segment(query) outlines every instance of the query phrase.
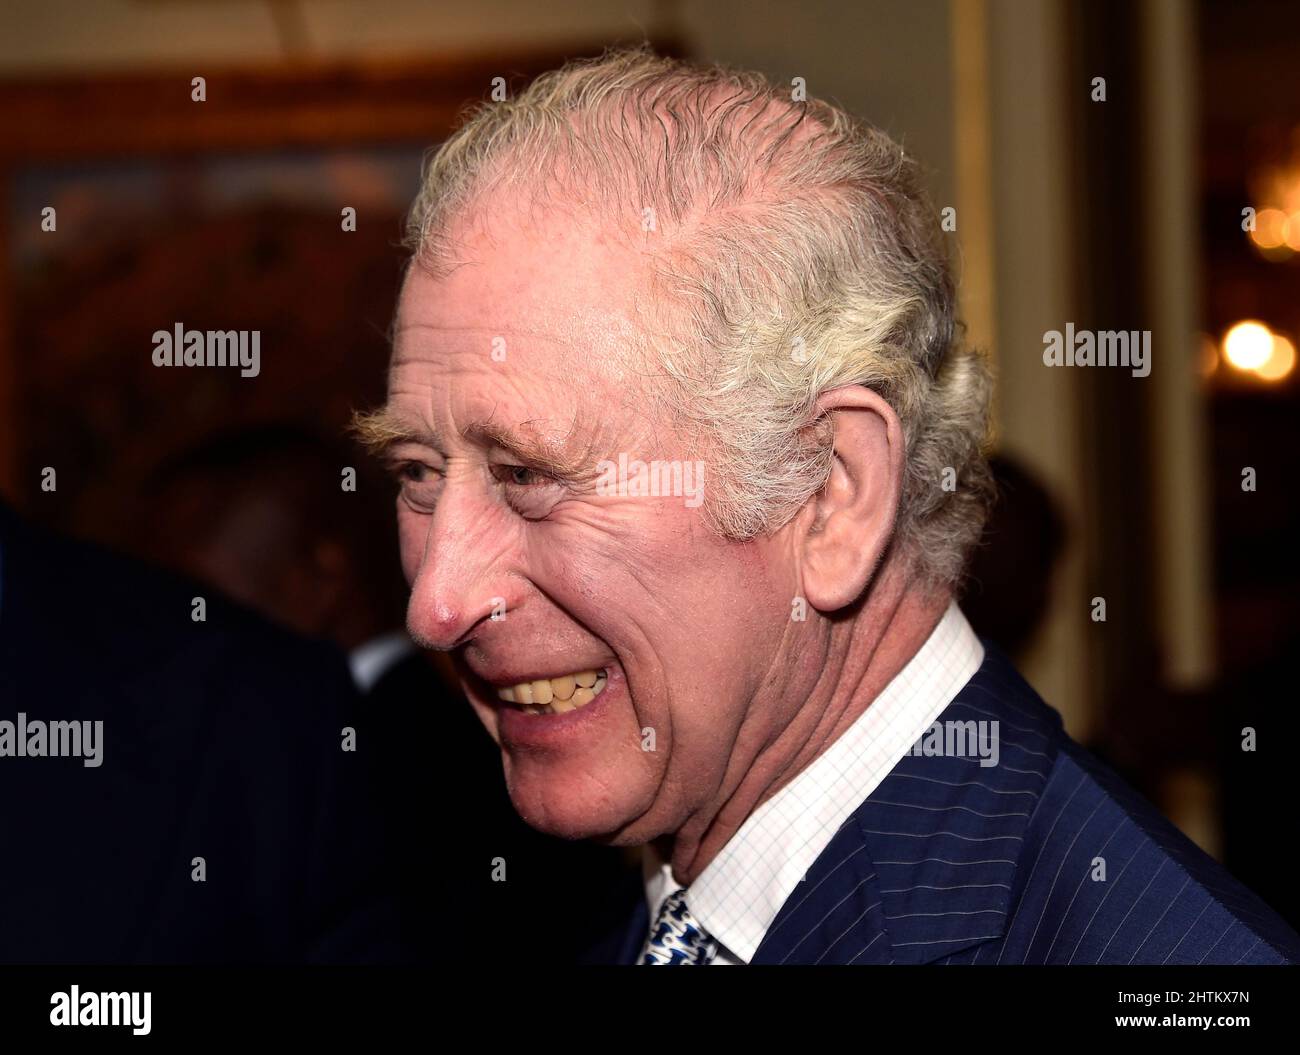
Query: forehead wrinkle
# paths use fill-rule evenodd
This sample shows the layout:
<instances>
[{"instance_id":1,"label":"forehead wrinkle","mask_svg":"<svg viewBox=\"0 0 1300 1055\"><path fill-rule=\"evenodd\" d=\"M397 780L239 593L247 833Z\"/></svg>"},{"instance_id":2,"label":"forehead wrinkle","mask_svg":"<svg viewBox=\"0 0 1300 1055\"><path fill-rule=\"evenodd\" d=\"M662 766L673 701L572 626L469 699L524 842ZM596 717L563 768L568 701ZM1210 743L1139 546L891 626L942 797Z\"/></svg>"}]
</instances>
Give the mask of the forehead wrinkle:
<instances>
[{"instance_id":1,"label":"forehead wrinkle","mask_svg":"<svg viewBox=\"0 0 1300 1055\"><path fill-rule=\"evenodd\" d=\"M524 329L516 326L506 326L496 327L476 325L459 326L415 321L404 323L395 327L391 342L392 352L389 366L390 370L411 360L421 358L400 338L410 331L431 331L436 334L481 334L514 338L519 337L560 346L568 353L573 352L573 342L554 333L543 330Z\"/></svg>"},{"instance_id":2,"label":"forehead wrinkle","mask_svg":"<svg viewBox=\"0 0 1300 1055\"><path fill-rule=\"evenodd\" d=\"M555 343L567 343L564 339L549 331L524 329L517 326L494 327L481 325L456 325L418 321L412 321L398 327L398 333L410 330L428 330L458 333L463 332L504 333L533 337Z\"/></svg>"}]
</instances>

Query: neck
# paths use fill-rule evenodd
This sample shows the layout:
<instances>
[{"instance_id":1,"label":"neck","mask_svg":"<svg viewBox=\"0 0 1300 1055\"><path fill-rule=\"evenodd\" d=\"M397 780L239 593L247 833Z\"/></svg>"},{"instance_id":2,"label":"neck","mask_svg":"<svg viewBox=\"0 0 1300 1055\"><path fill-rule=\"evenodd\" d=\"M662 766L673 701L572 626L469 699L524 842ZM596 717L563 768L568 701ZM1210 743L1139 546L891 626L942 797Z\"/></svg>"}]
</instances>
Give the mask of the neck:
<instances>
[{"instance_id":1,"label":"neck","mask_svg":"<svg viewBox=\"0 0 1300 1055\"><path fill-rule=\"evenodd\" d=\"M675 879L688 886L711 862L755 810L803 771L847 730L917 652L943 616L952 595L947 591L925 591L897 566L882 569L863 603L851 619L820 618L813 645L806 636L790 644L816 654L815 672L800 685L797 674L774 679L774 693L804 700L778 729L764 729L756 738L764 745L751 754L731 760L721 796L708 809L696 814L674 835L655 842L655 852L672 863ZM783 649L781 665L790 670L797 666Z\"/></svg>"}]
</instances>

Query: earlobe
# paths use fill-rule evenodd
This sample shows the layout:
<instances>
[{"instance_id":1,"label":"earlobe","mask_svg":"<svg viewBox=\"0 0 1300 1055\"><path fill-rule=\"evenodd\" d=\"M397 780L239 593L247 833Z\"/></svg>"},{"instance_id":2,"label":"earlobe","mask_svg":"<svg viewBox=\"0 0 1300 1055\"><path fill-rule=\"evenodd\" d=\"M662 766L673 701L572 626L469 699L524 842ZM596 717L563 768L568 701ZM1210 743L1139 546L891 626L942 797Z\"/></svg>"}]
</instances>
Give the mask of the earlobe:
<instances>
[{"instance_id":1,"label":"earlobe","mask_svg":"<svg viewBox=\"0 0 1300 1055\"><path fill-rule=\"evenodd\" d=\"M892 408L879 394L863 386L848 386L823 394L817 406L832 422L834 451L830 476L821 491L808 502L812 508L797 523L800 572L805 597L817 610L828 613L847 607L860 597L870 583L892 535L902 488L905 454L901 424Z\"/></svg>"}]
</instances>

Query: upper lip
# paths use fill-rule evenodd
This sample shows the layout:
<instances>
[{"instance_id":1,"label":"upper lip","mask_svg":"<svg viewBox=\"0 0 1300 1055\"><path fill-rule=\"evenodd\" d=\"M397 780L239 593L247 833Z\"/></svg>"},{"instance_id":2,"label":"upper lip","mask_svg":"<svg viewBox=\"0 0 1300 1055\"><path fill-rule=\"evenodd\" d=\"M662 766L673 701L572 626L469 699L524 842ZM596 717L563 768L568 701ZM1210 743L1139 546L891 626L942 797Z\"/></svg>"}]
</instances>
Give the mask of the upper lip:
<instances>
[{"instance_id":1,"label":"upper lip","mask_svg":"<svg viewBox=\"0 0 1300 1055\"><path fill-rule=\"evenodd\" d=\"M562 667L556 664L548 664L549 672L543 672L538 668L520 668L516 670L506 671L496 668L489 671L471 669L476 676L494 688L507 688L526 682L545 681L589 670L600 672L607 669L608 663L592 663L591 664Z\"/></svg>"}]
</instances>

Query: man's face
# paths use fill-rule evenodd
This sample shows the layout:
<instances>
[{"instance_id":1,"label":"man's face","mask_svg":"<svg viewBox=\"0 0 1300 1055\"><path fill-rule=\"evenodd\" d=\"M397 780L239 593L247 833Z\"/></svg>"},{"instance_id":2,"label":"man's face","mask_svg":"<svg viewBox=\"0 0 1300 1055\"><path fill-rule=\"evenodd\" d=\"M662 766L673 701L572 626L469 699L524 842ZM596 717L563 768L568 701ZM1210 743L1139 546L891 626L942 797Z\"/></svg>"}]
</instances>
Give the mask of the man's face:
<instances>
[{"instance_id":1,"label":"man's face","mask_svg":"<svg viewBox=\"0 0 1300 1055\"><path fill-rule=\"evenodd\" d=\"M784 680L778 666L796 587L779 541L729 542L709 531L697 501L685 496L603 493L595 467L600 460L693 460L697 455L655 400L661 381L650 362L639 357L631 340L640 294L639 255L571 222L533 230L495 210L487 231L465 237L464 264L442 279L412 267L399 304L388 408L411 436L390 451L404 481L398 511L403 564L412 589L407 625L429 647L454 649L468 699L501 748L511 798L522 816L539 829L570 837L602 836L630 844L678 829L695 811L708 808L776 734L776 718L753 704ZM498 689L549 680L557 693L568 688L566 675L599 671L605 686L591 701L562 713L536 715L498 697Z\"/></svg>"}]
</instances>

